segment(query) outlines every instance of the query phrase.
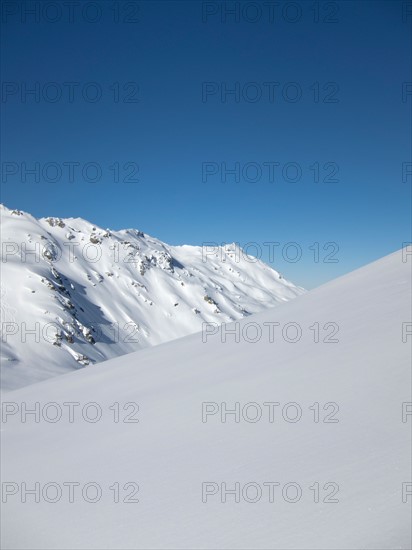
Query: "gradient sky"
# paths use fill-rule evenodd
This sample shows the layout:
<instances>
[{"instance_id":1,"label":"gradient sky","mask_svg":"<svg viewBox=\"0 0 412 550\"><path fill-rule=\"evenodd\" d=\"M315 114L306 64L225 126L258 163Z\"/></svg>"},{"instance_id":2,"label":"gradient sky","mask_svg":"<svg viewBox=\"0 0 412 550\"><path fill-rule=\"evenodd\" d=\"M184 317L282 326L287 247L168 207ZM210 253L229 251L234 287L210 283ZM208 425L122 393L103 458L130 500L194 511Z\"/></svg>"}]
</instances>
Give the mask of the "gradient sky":
<instances>
[{"instance_id":1,"label":"gradient sky","mask_svg":"<svg viewBox=\"0 0 412 550\"><path fill-rule=\"evenodd\" d=\"M266 2L124 2L100 1L100 14L88 1L73 7L72 17L63 2L2 2L2 203L40 216L81 217L113 230L132 226L172 244L201 244L205 242L256 242L268 261L266 242L279 242L272 265L295 283L311 288L396 250L411 239L411 175L402 177L403 163L411 163L411 122L412 84L402 98L403 82L412 82L411 36L412 2L275 2L272 14ZM52 166L37 183L29 173L23 182L24 162L27 168ZM283 258L282 251L295 252L285 244L296 241L303 256L294 263ZM339 248L334 263L324 263L324 244L334 242ZM93 167L83 177L82 168L96 162L101 169L101 180L92 183ZM101 100L87 102L82 95L96 91L95 82L102 92ZM233 169L240 162L240 178L223 174L222 167ZM221 92L235 87L237 81L241 94L239 98ZM23 94L38 82L41 97ZM138 165L137 181L121 181ZM313 243L320 243L320 262L314 262ZM333 167L339 169L332 181L323 181ZM76 163L74 181L70 181L69 162ZM201 96L205 81L215 93ZM265 82L276 82L273 99ZM23 11L37 4L38 16ZM67 82L77 82L71 99ZM56 182L52 164L63 171ZM302 171L299 181L293 181L296 166ZM320 181L314 181L316 162L320 169ZM274 178L271 182L268 163L274 163ZM205 176L204 163L217 174ZM113 181L117 162L121 182ZM56 90L62 90L61 98L52 103ZM295 91L300 89L302 98L292 101ZM261 178L254 182L256 168L262 170ZM238 15L224 12L237 7Z\"/></svg>"}]
</instances>

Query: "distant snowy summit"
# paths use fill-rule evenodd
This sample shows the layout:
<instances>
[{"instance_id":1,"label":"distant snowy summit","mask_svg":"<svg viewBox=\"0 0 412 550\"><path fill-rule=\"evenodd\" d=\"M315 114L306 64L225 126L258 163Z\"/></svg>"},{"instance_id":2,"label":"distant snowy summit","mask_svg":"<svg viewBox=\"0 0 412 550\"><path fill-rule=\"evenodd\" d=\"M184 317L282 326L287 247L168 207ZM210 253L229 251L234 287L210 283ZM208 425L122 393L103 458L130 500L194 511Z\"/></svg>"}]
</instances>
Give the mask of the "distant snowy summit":
<instances>
[{"instance_id":1,"label":"distant snowy summit","mask_svg":"<svg viewBox=\"0 0 412 550\"><path fill-rule=\"evenodd\" d=\"M305 292L303 288L294 285L262 261L247 255L235 244L223 247L170 246L136 229L116 231L101 228L81 218L64 219L51 217L37 219L29 214L1 206L2 261L1 266L1 377L3 390L11 390L81 367L200 331L204 322L226 323L277 305Z\"/></svg>"}]
</instances>

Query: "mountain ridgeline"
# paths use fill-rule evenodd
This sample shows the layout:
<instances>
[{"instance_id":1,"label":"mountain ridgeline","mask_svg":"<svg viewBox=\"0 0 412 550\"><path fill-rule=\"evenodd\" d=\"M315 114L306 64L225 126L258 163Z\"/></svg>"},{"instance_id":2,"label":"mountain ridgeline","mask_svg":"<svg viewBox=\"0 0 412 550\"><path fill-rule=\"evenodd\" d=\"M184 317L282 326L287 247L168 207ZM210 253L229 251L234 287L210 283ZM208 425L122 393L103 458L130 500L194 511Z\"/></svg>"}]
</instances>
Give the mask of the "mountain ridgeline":
<instances>
[{"instance_id":1,"label":"mountain ridgeline","mask_svg":"<svg viewBox=\"0 0 412 550\"><path fill-rule=\"evenodd\" d=\"M262 261L247 255L235 244L222 247L170 246L140 231L133 229L114 231L103 229L81 218L64 219L51 217L40 219L18 210L11 210L1 206L2 253L1 312L2 346L1 359L2 390L11 390L62 373L200 331L205 323L227 323L287 301L304 292Z\"/></svg>"}]
</instances>

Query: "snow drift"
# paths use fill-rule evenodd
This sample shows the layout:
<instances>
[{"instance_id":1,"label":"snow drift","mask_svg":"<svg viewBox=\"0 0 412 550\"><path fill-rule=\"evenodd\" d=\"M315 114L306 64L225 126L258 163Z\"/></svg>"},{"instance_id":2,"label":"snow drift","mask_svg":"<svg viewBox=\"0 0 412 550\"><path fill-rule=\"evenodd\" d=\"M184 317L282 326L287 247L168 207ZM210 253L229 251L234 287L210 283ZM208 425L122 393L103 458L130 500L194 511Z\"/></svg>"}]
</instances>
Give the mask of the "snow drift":
<instances>
[{"instance_id":1,"label":"snow drift","mask_svg":"<svg viewBox=\"0 0 412 550\"><path fill-rule=\"evenodd\" d=\"M159 548L310 549L411 548L411 374L410 367L411 353L411 268L400 251L277 307L219 328L208 326L201 332L8 393L2 420L3 519L2 544L9 549Z\"/></svg>"}]
</instances>

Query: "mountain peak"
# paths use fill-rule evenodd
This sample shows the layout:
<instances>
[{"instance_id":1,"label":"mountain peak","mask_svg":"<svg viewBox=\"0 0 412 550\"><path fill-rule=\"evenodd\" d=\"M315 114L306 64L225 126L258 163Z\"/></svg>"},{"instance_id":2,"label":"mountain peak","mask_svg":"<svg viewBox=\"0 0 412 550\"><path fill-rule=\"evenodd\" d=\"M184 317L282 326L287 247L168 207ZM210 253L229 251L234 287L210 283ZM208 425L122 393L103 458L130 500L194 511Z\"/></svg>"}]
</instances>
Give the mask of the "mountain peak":
<instances>
[{"instance_id":1,"label":"mountain peak","mask_svg":"<svg viewBox=\"0 0 412 550\"><path fill-rule=\"evenodd\" d=\"M203 323L226 323L276 305L302 294L304 290L281 278L280 274L261 261L248 261L248 257L240 252L237 243L219 248L212 254L205 253L205 246L171 246L136 229L108 230L81 218L46 217L37 219L26 213L4 207L1 218L3 246L2 271L2 319L3 341L1 361L3 389L13 389L76 368L88 365L202 330Z\"/></svg>"}]
</instances>

